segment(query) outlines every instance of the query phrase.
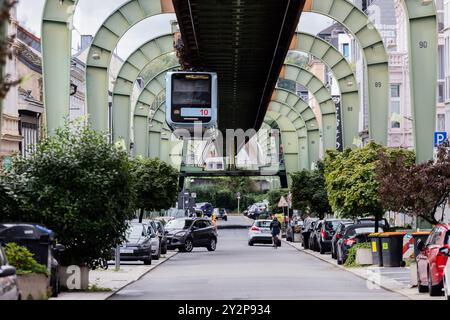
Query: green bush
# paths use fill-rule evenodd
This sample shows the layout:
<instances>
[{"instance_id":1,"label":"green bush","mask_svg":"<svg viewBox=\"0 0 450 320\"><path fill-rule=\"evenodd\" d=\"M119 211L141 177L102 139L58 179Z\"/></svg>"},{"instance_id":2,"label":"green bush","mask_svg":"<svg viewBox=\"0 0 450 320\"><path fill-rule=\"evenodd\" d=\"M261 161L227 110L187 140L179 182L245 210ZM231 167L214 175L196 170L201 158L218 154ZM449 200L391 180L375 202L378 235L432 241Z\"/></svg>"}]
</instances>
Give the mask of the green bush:
<instances>
[{"instance_id":1,"label":"green bush","mask_svg":"<svg viewBox=\"0 0 450 320\"><path fill-rule=\"evenodd\" d=\"M361 243L357 244L350 249L349 252L348 257L344 265L346 267L357 267L361 266L356 262L356 254L359 249L371 249L371 243L369 242L364 242L366 243Z\"/></svg>"},{"instance_id":2,"label":"green bush","mask_svg":"<svg viewBox=\"0 0 450 320\"><path fill-rule=\"evenodd\" d=\"M5 250L8 261L11 265L17 269L17 275L38 274L43 274L48 275L48 270L44 265L38 264L36 260L32 257L35 256L26 248L19 245L15 243L10 243L5 246Z\"/></svg>"},{"instance_id":3,"label":"green bush","mask_svg":"<svg viewBox=\"0 0 450 320\"><path fill-rule=\"evenodd\" d=\"M130 168L130 162L126 152L109 143L107 136L97 133L88 127L74 124L71 129L68 124L59 130L54 135L40 142L37 146L36 152L26 158L16 158L12 170L2 179L9 199L13 199L16 210L7 210L3 212L0 221L32 222L44 225L56 233L59 243L64 244L67 250L61 254L61 265L77 265L95 268L102 265L104 261L111 258L111 249L123 243L128 226L126 222L134 216L134 182Z\"/></svg>"}]
</instances>

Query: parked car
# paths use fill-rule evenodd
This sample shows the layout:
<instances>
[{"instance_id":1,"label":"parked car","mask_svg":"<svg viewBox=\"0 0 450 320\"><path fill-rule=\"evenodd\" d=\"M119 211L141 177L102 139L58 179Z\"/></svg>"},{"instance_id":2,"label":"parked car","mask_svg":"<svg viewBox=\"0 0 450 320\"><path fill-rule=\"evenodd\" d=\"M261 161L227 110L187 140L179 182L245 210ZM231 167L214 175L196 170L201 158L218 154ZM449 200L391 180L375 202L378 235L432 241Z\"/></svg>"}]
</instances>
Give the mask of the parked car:
<instances>
[{"instance_id":1,"label":"parked car","mask_svg":"<svg viewBox=\"0 0 450 320\"><path fill-rule=\"evenodd\" d=\"M432 296L438 296L443 294L443 286L444 270L447 264L448 257L445 253L445 248L450 249L450 223L445 224L438 224L432 231L426 242L419 240L417 245L420 252L416 259L417 263L418 281L418 288L419 292L428 292Z\"/></svg>"},{"instance_id":2,"label":"parked car","mask_svg":"<svg viewBox=\"0 0 450 320\"><path fill-rule=\"evenodd\" d=\"M299 228L297 227L303 228L304 224L305 223L301 220L295 220L290 223L289 223L287 228L286 231L286 240L291 242L295 240L294 239L295 228Z\"/></svg>"},{"instance_id":3,"label":"parked car","mask_svg":"<svg viewBox=\"0 0 450 320\"><path fill-rule=\"evenodd\" d=\"M21 298L18 286L17 278L16 273L16 269L8 264L7 258L5 253L0 245L0 300L20 300Z\"/></svg>"},{"instance_id":4,"label":"parked car","mask_svg":"<svg viewBox=\"0 0 450 320\"><path fill-rule=\"evenodd\" d=\"M304 249L308 249L310 248L309 243L311 232L313 231L315 224L318 219L312 218L306 218L304 221L304 225L302 229L301 238L302 245Z\"/></svg>"},{"instance_id":5,"label":"parked car","mask_svg":"<svg viewBox=\"0 0 450 320\"><path fill-rule=\"evenodd\" d=\"M163 255L167 253L167 239L166 235L165 228L162 222L158 220L154 220L153 222L154 224L154 228L156 231L160 239L161 250L161 254L163 254Z\"/></svg>"},{"instance_id":6,"label":"parked car","mask_svg":"<svg viewBox=\"0 0 450 320\"><path fill-rule=\"evenodd\" d=\"M248 244L249 246L253 246L255 244L272 244L272 236L271 232L270 227L272 220L256 220L250 229L248 235Z\"/></svg>"},{"instance_id":7,"label":"parked car","mask_svg":"<svg viewBox=\"0 0 450 320\"><path fill-rule=\"evenodd\" d=\"M227 221L228 219L228 215L226 209L222 208L216 208L215 210L214 208L214 213L215 213L218 220L220 219L224 221Z\"/></svg>"},{"instance_id":8,"label":"parked car","mask_svg":"<svg viewBox=\"0 0 450 320\"><path fill-rule=\"evenodd\" d=\"M161 255L162 246L161 245L161 239L155 227L155 225L153 221L152 220L149 224L145 224L146 229L147 227L147 232L150 236L151 249L152 253L152 259L155 260L159 260Z\"/></svg>"},{"instance_id":9,"label":"parked car","mask_svg":"<svg viewBox=\"0 0 450 320\"><path fill-rule=\"evenodd\" d=\"M323 220L318 220L315 224L310 236L309 246L311 250L318 252L320 250L319 247L319 241L321 230L322 230Z\"/></svg>"},{"instance_id":10,"label":"parked car","mask_svg":"<svg viewBox=\"0 0 450 320\"><path fill-rule=\"evenodd\" d=\"M352 223L352 220L329 219L324 219L320 231L316 234L316 239L318 246L318 251L322 254L332 251L332 240L335 234L338 227L341 223Z\"/></svg>"},{"instance_id":11,"label":"parked car","mask_svg":"<svg viewBox=\"0 0 450 320\"><path fill-rule=\"evenodd\" d=\"M206 247L210 251L215 251L216 249L218 237L217 232L210 219L199 218L183 218L170 221L165 227L168 244L168 249L171 250L177 249L182 252L192 252L195 247Z\"/></svg>"},{"instance_id":12,"label":"parked car","mask_svg":"<svg viewBox=\"0 0 450 320\"><path fill-rule=\"evenodd\" d=\"M360 223L352 225L346 227L342 237L337 241L337 263L340 265L345 263L348 257L349 251L354 245L361 243L369 242L369 235L375 231L375 223L371 222L373 223ZM384 230L381 226L379 229L380 232L384 232Z\"/></svg>"},{"instance_id":13,"label":"parked car","mask_svg":"<svg viewBox=\"0 0 450 320\"><path fill-rule=\"evenodd\" d=\"M132 222L127 232L126 241L120 249L120 261L143 261L145 265L151 265L152 261L153 252L152 251L152 239L157 238L156 233L151 233L149 229L149 225L142 223L136 222Z\"/></svg>"},{"instance_id":14,"label":"parked car","mask_svg":"<svg viewBox=\"0 0 450 320\"><path fill-rule=\"evenodd\" d=\"M386 232L390 230L390 226L388 220L384 218L380 219L382 220L379 220L379 226L383 228ZM375 223L375 218L358 218L356 221L356 223Z\"/></svg>"},{"instance_id":15,"label":"parked car","mask_svg":"<svg viewBox=\"0 0 450 320\"><path fill-rule=\"evenodd\" d=\"M444 270L443 284L444 288L444 295L446 299L446 300L450 301L450 259L448 259L447 262L446 266ZM440 252L448 257L450 257L450 249L448 248L441 248Z\"/></svg>"},{"instance_id":16,"label":"parked car","mask_svg":"<svg viewBox=\"0 0 450 320\"><path fill-rule=\"evenodd\" d=\"M332 257L333 259L337 259L337 244L338 240L342 238L344 234L345 230L345 228L354 224L354 222L349 220L345 220L341 222L340 222L331 241L331 249Z\"/></svg>"},{"instance_id":17,"label":"parked car","mask_svg":"<svg viewBox=\"0 0 450 320\"><path fill-rule=\"evenodd\" d=\"M248 217L257 221L262 214L266 214L268 210L268 207L266 203L255 203L249 208L247 216Z\"/></svg>"},{"instance_id":18,"label":"parked car","mask_svg":"<svg viewBox=\"0 0 450 320\"><path fill-rule=\"evenodd\" d=\"M211 217L213 213L214 207L211 203L199 203L197 204L196 205L196 211L199 210L201 210L204 216L209 217Z\"/></svg>"}]
</instances>

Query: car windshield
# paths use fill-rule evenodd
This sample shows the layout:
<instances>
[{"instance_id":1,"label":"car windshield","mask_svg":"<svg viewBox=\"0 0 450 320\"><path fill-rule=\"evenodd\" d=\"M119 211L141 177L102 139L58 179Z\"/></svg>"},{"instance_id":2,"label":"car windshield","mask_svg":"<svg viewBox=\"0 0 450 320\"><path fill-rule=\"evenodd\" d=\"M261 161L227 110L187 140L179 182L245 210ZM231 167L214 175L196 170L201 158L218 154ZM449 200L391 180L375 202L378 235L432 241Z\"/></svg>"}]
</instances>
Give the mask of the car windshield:
<instances>
[{"instance_id":1,"label":"car windshield","mask_svg":"<svg viewBox=\"0 0 450 320\"><path fill-rule=\"evenodd\" d=\"M146 235L144 225L142 224L131 224L130 228L128 229L127 238L127 242L131 242L139 240L142 237Z\"/></svg>"},{"instance_id":2,"label":"car windshield","mask_svg":"<svg viewBox=\"0 0 450 320\"><path fill-rule=\"evenodd\" d=\"M257 221L256 224L257 227L262 228L270 228L271 221Z\"/></svg>"},{"instance_id":3,"label":"car windshield","mask_svg":"<svg viewBox=\"0 0 450 320\"><path fill-rule=\"evenodd\" d=\"M375 231L375 227L358 227L360 228L350 229L348 230L347 235L350 236L354 236L358 234L363 234L374 233ZM381 232L383 232L383 229L381 228L378 230Z\"/></svg>"},{"instance_id":4,"label":"car windshield","mask_svg":"<svg viewBox=\"0 0 450 320\"><path fill-rule=\"evenodd\" d=\"M330 231L336 231L341 222L339 221L327 221L325 224L325 230Z\"/></svg>"},{"instance_id":5,"label":"car windshield","mask_svg":"<svg viewBox=\"0 0 450 320\"><path fill-rule=\"evenodd\" d=\"M182 219L178 219L168 222L168 224L166 226L166 230L184 229L183 230L189 229L192 224L193 221L192 220Z\"/></svg>"}]
</instances>

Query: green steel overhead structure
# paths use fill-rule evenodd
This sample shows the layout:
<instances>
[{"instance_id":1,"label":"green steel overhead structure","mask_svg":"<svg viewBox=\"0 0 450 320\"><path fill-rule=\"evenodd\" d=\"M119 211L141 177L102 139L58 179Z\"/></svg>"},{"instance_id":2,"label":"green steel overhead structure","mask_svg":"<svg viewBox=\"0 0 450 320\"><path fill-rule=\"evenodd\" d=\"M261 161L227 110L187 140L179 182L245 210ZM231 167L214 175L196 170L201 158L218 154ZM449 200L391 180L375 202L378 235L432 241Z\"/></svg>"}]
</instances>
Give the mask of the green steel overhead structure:
<instances>
[{"instance_id":1,"label":"green steel overhead structure","mask_svg":"<svg viewBox=\"0 0 450 320\"><path fill-rule=\"evenodd\" d=\"M365 65L367 69L369 113L369 134L370 138L383 145L387 145L390 100L389 91L390 84L389 80L388 57L382 38L376 28L364 12L360 10L352 3L346 0L308 0L305 6L305 11L321 14L330 17L346 27L359 43L362 49Z\"/></svg>"},{"instance_id":2,"label":"green steel overhead structure","mask_svg":"<svg viewBox=\"0 0 450 320\"><path fill-rule=\"evenodd\" d=\"M174 64L170 66L166 64L162 71L156 69L150 78L145 80L144 88L136 101L136 105L132 106L132 110L135 110L133 129L135 139L134 143L135 149L137 155L145 155L149 154L148 143L144 142L147 135L147 128L150 122L152 129L149 134L149 141L157 142L159 138L158 134L165 124L165 110L151 110L155 100L165 89L165 73L179 65ZM309 144L316 146L311 147L311 153L309 157L310 162L317 162L319 158L320 140L320 134L319 125L315 115L310 106L294 94L284 89L278 89L274 92L274 96L280 96L281 101L291 105L295 108L300 108L298 113L302 115L306 120L305 121L308 125L308 132L311 132ZM157 117L158 121L154 124L153 119L146 119L146 116L149 116L150 111L156 112L153 118ZM320 88L313 88L314 91L319 92ZM299 68L291 65L290 68ZM291 80L297 80L297 76ZM161 59L159 56L155 61Z\"/></svg>"},{"instance_id":3,"label":"green steel overhead structure","mask_svg":"<svg viewBox=\"0 0 450 320\"><path fill-rule=\"evenodd\" d=\"M321 113L321 126L323 138L323 147L324 151L331 150L336 150L337 126L337 121L336 106L333 100L330 92L326 87L322 80L321 80L310 71L302 67L300 67L294 64L285 64L280 77L282 79L293 81L300 84L310 91L317 101L319 105Z\"/></svg>"},{"instance_id":4,"label":"green steel overhead structure","mask_svg":"<svg viewBox=\"0 0 450 320\"><path fill-rule=\"evenodd\" d=\"M416 146L419 162L432 158L432 133L435 129L435 104L432 100L436 101L435 88L432 84L437 82L437 56L436 52L437 44L436 11L433 1L403 0L408 18L410 45L411 91L414 118L422 120L414 122ZM46 0L42 22L42 37L44 96L47 130L49 134L62 125L69 112L70 96L70 72L72 20L78 1L72 0ZM88 82L92 84L87 87L88 100L96 100L92 105L88 102L88 109L95 128L104 131L107 127L100 128L107 118L107 111L108 69L111 55L119 40L131 26L156 14L174 12L173 8L170 0L130 0L113 13L104 23L97 34L88 60ZM365 54L368 65L369 95L370 107L377 95L372 94L377 88L386 97L387 85L384 81L388 79L384 72L387 61L382 47L374 34L377 30L367 21L367 16L345 0L308 0L304 10L324 14L339 21L353 33L360 42ZM371 130L373 132L374 112L380 115L380 119L387 118L371 108ZM346 109L355 110L353 106L346 107L345 99L342 99L344 122L346 117ZM388 104L379 102L381 107L384 108ZM103 97L94 98L97 94ZM346 145L352 144L347 140ZM344 130L349 125L344 125ZM100 100L104 105L100 106Z\"/></svg>"},{"instance_id":5,"label":"green steel overhead structure","mask_svg":"<svg viewBox=\"0 0 450 320\"><path fill-rule=\"evenodd\" d=\"M128 150L130 143L131 105L131 98L136 81L142 76L142 71L146 69L153 60L167 53L173 52L173 34L165 34L150 40L138 48L127 58L119 71L117 78L114 84L112 106L112 114L113 128L112 126L113 141L124 140Z\"/></svg>"},{"instance_id":6,"label":"green steel overhead structure","mask_svg":"<svg viewBox=\"0 0 450 320\"><path fill-rule=\"evenodd\" d=\"M433 159L434 141L434 132L436 129L437 82L438 76L438 43L437 20L436 8L434 1L404 0L405 9L408 17L409 55L411 106L413 117L414 136L417 162L420 163Z\"/></svg>"},{"instance_id":7,"label":"green steel overhead structure","mask_svg":"<svg viewBox=\"0 0 450 320\"><path fill-rule=\"evenodd\" d=\"M354 147L353 141L359 137L359 114L361 102L357 79L351 66L344 56L331 44L316 36L301 32L297 32L292 42L291 49L307 53L312 55L321 61L330 68L334 76L337 80L340 89L342 110L343 144L345 148Z\"/></svg>"},{"instance_id":8,"label":"green steel overhead structure","mask_svg":"<svg viewBox=\"0 0 450 320\"><path fill-rule=\"evenodd\" d=\"M130 0L124 4L110 15L102 25L94 37L92 44L89 50L86 68L86 99L88 108L90 115L90 122L93 128L98 131L104 131L108 130L108 100L109 78L108 72L112 55L120 40L130 28L147 18L165 13L173 13L173 8L164 1L154 0L150 1L138 0Z\"/></svg>"},{"instance_id":9,"label":"green steel overhead structure","mask_svg":"<svg viewBox=\"0 0 450 320\"><path fill-rule=\"evenodd\" d=\"M130 109L134 110L136 108L131 108L131 96L134 85L138 78L143 78L143 71L162 57L173 51L173 40L170 33L151 40L133 52L124 63L118 75L113 92L113 132L114 142L123 139L129 144L129 126L124 119L129 119ZM288 80L295 81L301 84L311 91L319 103L322 115L322 124L324 140L324 150L335 149L336 143L336 114L335 105L329 92L322 81L306 69L293 65L286 64L280 74ZM145 91L144 102L141 97L137 100L147 106L150 98L154 98L161 86L157 86L153 91L145 87ZM150 81L144 78L145 85ZM144 150L138 150L139 154L146 151ZM157 141L155 138L151 141Z\"/></svg>"},{"instance_id":10,"label":"green steel overhead structure","mask_svg":"<svg viewBox=\"0 0 450 320\"><path fill-rule=\"evenodd\" d=\"M73 17L78 0L69 0L65 1L57 0L46 0L45 2L42 20L42 43L43 85L45 110L45 117L48 134L52 135L56 129L63 126L66 118L69 116L70 104L70 82L71 58L72 36L72 27Z\"/></svg>"}]
</instances>

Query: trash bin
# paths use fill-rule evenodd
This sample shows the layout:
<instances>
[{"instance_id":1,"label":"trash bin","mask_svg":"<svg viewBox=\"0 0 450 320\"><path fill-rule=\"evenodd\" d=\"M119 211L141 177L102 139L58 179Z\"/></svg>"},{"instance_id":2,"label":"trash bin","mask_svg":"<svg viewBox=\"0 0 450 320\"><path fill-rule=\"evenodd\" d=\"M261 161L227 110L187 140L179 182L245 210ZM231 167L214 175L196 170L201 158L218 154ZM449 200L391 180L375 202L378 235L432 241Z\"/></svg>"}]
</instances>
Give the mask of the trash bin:
<instances>
[{"instance_id":1,"label":"trash bin","mask_svg":"<svg viewBox=\"0 0 450 320\"><path fill-rule=\"evenodd\" d=\"M383 267L383 263L382 252L381 247L382 249L381 238L379 237L381 233L373 233L369 235L369 236L372 246L372 252L373 264L378 266Z\"/></svg>"},{"instance_id":2,"label":"trash bin","mask_svg":"<svg viewBox=\"0 0 450 320\"><path fill-rule=\"evenodd\" d=\"M7 244L8 243L16 243L21 246L25 247L35 256L33 257L38 263L47 267L49 271L51 271L52 257L52 247L55 241L55 237L53 232L41 226L32 224L0 224L0 242Z\"/></svg>"},{"instance_id":3,"label":"trash bin","mask_svg":"<svg viewBox=\"0 0 450 320\"><path fill-rule=\"evenodd\" d=\"M404 264L403 259L403 239L406 234L405 232L390 232L386 233L383 233L379 235L380 240L381 238L382 253L383 267L400 267Z\"/></svg>"},{"instance_id":4,"label":"trash bin","mask_svg":"<svg viewBox=\"0 0 450 320\"><path fill-rule=\"evenodd\" d=\"M419 255L420 251L417 246L419 240L426 242L431 232L414 232L416 233L412 233L412 235L414 239L414 257L416 257Z\"/></svg>"}]
</instances>

